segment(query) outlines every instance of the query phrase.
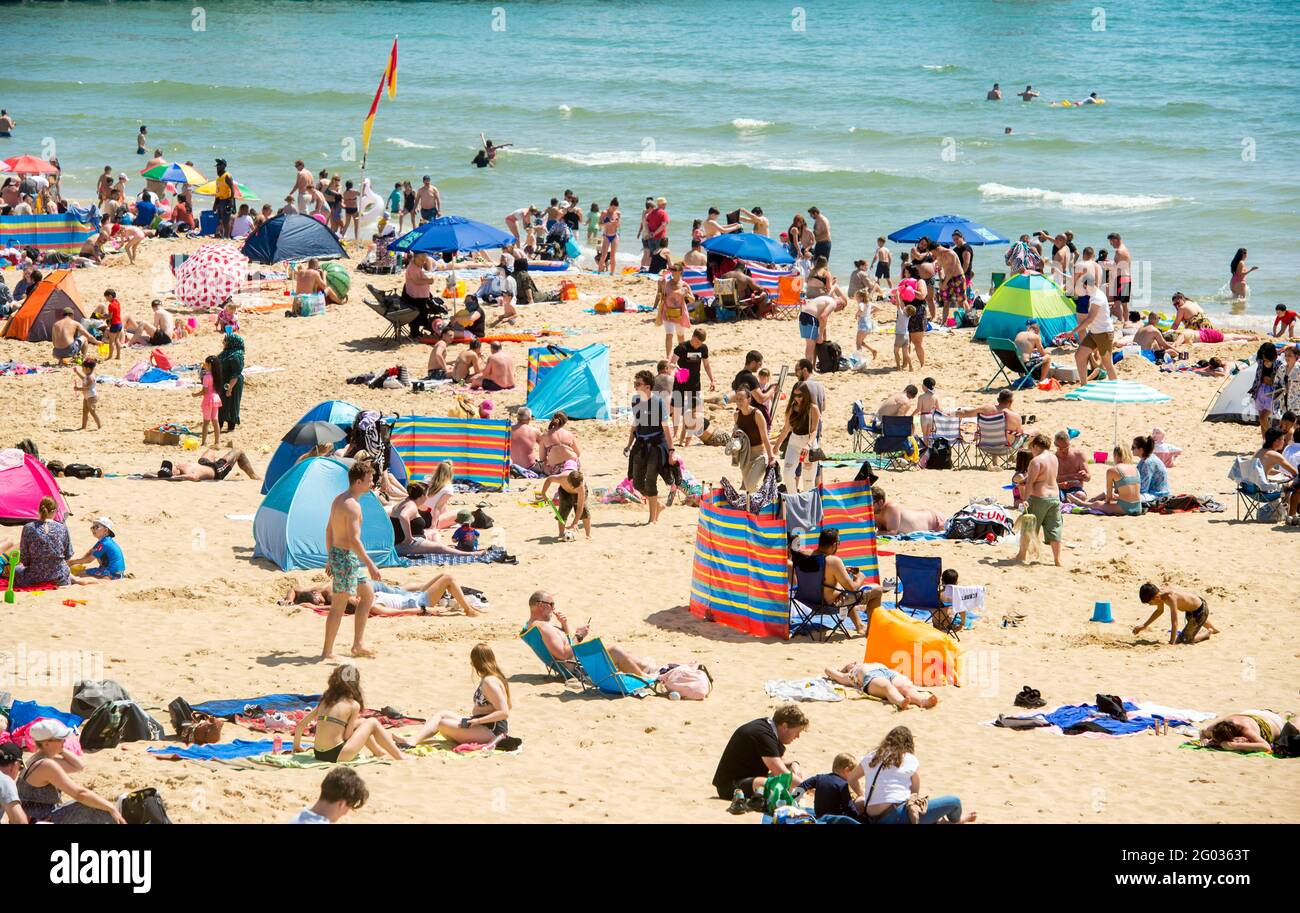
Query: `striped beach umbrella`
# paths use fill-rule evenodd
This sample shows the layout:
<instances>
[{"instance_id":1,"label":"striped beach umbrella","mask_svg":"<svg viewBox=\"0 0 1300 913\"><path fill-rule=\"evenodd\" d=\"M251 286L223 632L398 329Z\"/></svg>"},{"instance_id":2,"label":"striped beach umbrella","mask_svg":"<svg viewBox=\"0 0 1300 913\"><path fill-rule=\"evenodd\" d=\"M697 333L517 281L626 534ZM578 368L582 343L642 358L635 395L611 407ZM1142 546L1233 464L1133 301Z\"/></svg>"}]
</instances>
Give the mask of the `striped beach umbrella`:
<instances>
[{"instance_id":1,"label":"striped beach umbrella","mask_svg":"<svg viewBox=\"0 0 1300 913\"><path fill-rule=\"evenodd\" d=\"M1077 324L1076 308L1058 285L1049 278L1039 273L1021 273L1007 279L989 298L973 337L976 341L997 338L1012 340L1023 330L1030 319L1037 321L1043 341L1049 342L1062 333L1074 330Z\"/></svg>"},{"instance_id":2,"label":"striped beach umbrella","mask_svg":"<svg viewBox=\"0 0 1300 913\"><path fill-rule=\"evenodd\" d=\"M184 163L173 162L161 164L143 170L139 173L148 180L178 184L201 185L207 183L208 179L194 167Z\"/></svg>"},{"instance_id":3,"label":"striped beach umbrella","mask_svg":"<svg viewBox=\"0 0 1300 913\"><path fill-rule=\"evenodd\" d=\"M1066 394L1065 399L1069 400L1112 404L1114 410L1115 422L1113 444L1118 442L1118 405L1123 404L1151 404L1171 401L1171 397L1142 383L1123 380L1106 380L1092 382Z\"/></svg>"}]
</instances>

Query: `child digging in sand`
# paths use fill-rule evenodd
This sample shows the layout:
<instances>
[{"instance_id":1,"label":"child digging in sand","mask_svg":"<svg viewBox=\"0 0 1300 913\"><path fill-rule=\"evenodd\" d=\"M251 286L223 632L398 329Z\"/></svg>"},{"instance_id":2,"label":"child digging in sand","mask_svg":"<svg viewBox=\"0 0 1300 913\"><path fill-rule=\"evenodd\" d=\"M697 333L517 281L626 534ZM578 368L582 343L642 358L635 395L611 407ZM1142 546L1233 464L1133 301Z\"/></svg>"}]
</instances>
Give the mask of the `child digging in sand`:
<instances>
[{"instance_id":1,"label":"child digging in sand","mask_svg":"<svg viewBox=\"0 0 1300 913\"><path fill-rule=\"evenodd\" d=\"M1157 606L1156 610L1144 623L1133 628L1133 634L1137 635L1155 622L1165 609L1169 609L1171 624L1169 644L1188 644L1201 642L1220 632L1209 622L1208 609L1204 598L1188 591L1172 588L1162 589L1149 582L1140 586L1139 597L1143 604ZM1179 612L1185 613L1186 621L1183 630L1179 633L1178 616Z\"/></svg>"},{"instance_id":2,"label":"child digging in sand","mask_svg":"<svg viewBox=\"0 0 1300 913\"><path fill-rule=\"evenodd\" d=\"M574 470L567 473L551 476L546 479L541 490L541 498L545 499L552 484L557 485L559 490L557 512L557 538L570 539L580 520L583 524L586 538L591 539L591 518L588 506L589 502L588 491L583 474L580 470Z\"/></svg>"}]
</instances>

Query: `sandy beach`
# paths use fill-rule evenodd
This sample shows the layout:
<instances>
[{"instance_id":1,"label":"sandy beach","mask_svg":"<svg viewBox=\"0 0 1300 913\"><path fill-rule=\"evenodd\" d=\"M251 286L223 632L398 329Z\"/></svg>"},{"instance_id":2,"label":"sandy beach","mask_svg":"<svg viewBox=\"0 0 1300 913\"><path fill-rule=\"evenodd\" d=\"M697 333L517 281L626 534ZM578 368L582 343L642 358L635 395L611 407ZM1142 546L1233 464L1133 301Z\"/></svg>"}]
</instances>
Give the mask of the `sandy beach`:
<instances>
[{"instance_id":1,"label":"sandy beach","mask_svg":"<svg viewBox=\"0 0 1300 913\"><path fill-rule=\"evenodd\" d=\"M987 586L987 613L961 640L980 681L942 689L936 710L899 712L871 700L803 704L813 725L787 752L809 772L827 771L836 752L866 753L895 724L913 728L927 791L957 794L987 822L1280 822L1300 819L1300 797L1287 761L1183 749L1181 733L1093 739L988 727L1027 683L1051 705L1090 702L1101 692L1215 714L1256 707L1296 711L1300 646L1287 579L1274 571L1297 556L1300 528L1236 521L1230 459L1256 449L1257 428L1200 421L1220 382L1127 359L1123 372L1170 395L1167 405L1119 407L1120 440L1160 427L1184 452L1170 474L1173 491L1213 496L1226 512L1126 518L1067 516L1063 567L1014 565L1012 546L955 542L881 542L881 551L940 556L968 583ZM862 639L784 642L755 638L694 618L687 610L697 509L678 505L649 527L643 506L597 506L592 541L557 542L550 512L527 505L536 482L513 479L506 493L456 496L457 507L488 501L497 526L484 534L519 556L519 564L456 567L456 579L489 594L487 616L372 618L366 638L380 656L358 661L368 706L392 705L417 718L467 706L474 684L467 658L474 643L490 643L511 683L511 732L524 740L521 753L463 757L446 753L359 768L372 797L353 822L753 822L728 816L708 782L730 731L774 708L763 682L812 675L862 656ZM178 694L190 701L321 690L332 665L317 660L325 620L307 608L277 606L289 578L324 581L323 572L286 574L253 556L252 515L260 504L259 483L236 474L223 483L174 484L121 477L62 481L76 553L92 545L88 522L101 514L113 518L131 577L110 584L19 595L3 612L4 651L89 651L102 656L103 677L118 681L160 721ZM249 364L276 370L247 378L241 427L229 438L263 471L280 437L315 403L333 398L404 415L446 415L450 393L349 387L346 377L403 363L422 377L428 348L377 341L385 323L363 304L365 275L356 274L350 303L313 319L287 319L281 310L240 315ZM30 436L45 459L89 463L117 476L156 470L162 459L186 459L181 448L143 444L143 431L167 420L199 427L199 401L192 393L100 386L101 431L79 432L80 403L67 368L32 376L0 378L4 445ZM250 769L152 759L139 742L89 755L81 781L105 796L157 785L177 823L283 821L314 798L321 771ZM604 638L661 662L704 662L717 684L705 702L579 696L548 680L517 634L527 615L527 595L538 588L552 592L560 609ZM845 424L854 399L873 407L888 394L932 375L944 399L968 408L992 399L979 391L994 370L988 352L965 332L930 333L924 371L894 372L887 334L875 335L880 368L827 375L826 451L852 450ZM574 274L581 300L526 308L519 328L569 330L563 344L607 343L615 397L628 393L632 374L662 355L662 334L646 314L585 314L604 294L650 305L654 286L645 278ZM889 498L949 514L980 496L1011 502L1006 471L882 472ZM149 240L132 268L120 257L74 276L87 309L111 286L129 314L142 317L170 254L195 251L199 242ZM725 390L748 349L758 348L774 371L803 355L794 322L770 321L708 325L714 375ZM1137 637L1130 633L1150 612L1136 597L1146 580L1204 593L1221 634L1189 648L1167 645L1165 619ZM1108 448L1114 420L1109 406L1064 401L1061 391L1017 393L1017 409L1045 433L1075 427L1086 452ZM588 421L575 425L590 485L607 488L623 480L625 424ZM0 683L16 697L66 708L72 688L30 675ZM221 347L206 316L199 332L167 348L175 364L194 364ZM687 448L687 468L711 482L732 471L720 447ZM498 417L524 402L526 344L513 344L517 387L491 396ZM3 340L0 361L49 362L49 345ZM1193 347L1192 358L1248 356L1257 342ZM428 567L385 569L388 582L417 583L433 575ZM118 375L149 352L131 348L100 372ZM1113 603L1115 624L1089 623L1097 600ZM851 343L852 317L838 313L831 336ZM228 723L222 739L258 737ZM1009 611L1026 615L1019 628L999 625ZM556 287L560 277L537 274L542 291ZM712 417L729 429L730 411L718 407ZM893 558L880 558L881 574L893 577ZM827 479L852 478L853 469L834 469ZM397 276L374 282L395 289Z\"/></svg>"}]
</instances>

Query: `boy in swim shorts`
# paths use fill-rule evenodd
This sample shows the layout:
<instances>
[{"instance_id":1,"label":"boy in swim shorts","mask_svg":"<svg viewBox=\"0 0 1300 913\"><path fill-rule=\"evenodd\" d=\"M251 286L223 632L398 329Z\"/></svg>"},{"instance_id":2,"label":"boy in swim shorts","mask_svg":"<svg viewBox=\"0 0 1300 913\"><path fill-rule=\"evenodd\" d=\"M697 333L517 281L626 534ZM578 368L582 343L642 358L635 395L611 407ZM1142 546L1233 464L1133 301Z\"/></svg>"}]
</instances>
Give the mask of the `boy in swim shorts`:
<instances>
[{"instance_id":1,"label":"boy in swim shorts","mask_svg":"<svg viewBox=\"0 0 1300 913\"><path fill-rule=\"evenodd\" d=\"M1140 586L1139 597L1143 604L1156 606L1155 612L1142 624L1133 628L1133 634L1139 634L1153 623L1168 608L1171 619L1170 644L1185 644L1198 643L1208 639L1211 635L1220 633L1209 621L1208 608L1204 598L1188 591L1172 588L1162 589L1149 582ZM1180 633L1178 625L1178 612L1184 613L1186 623Z\"/></svg>"}]
</instances>

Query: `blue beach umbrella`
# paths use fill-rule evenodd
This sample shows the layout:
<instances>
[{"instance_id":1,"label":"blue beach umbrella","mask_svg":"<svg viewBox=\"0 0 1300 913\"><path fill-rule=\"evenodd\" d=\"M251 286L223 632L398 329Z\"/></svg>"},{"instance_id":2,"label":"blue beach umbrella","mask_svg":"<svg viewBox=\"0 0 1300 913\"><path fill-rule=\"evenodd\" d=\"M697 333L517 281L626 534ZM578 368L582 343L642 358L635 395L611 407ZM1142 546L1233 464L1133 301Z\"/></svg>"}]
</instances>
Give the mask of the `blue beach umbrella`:
<instances>
[{"instance_id":1,"label":"blue beach umbrella","mask_svg":"<svg viewBox=\"0 0 1300 913\"><path fill-rule=\"evenodd\" d=\"M776 264L793 264L794 259L783 245L769 237L749 232L735 232L715 236L702 242L702 247L708 251L735 259Z\"/></svg>"},{"instance_id":2,"label":"blue beach umbrella","mask_svg":"<svg viewBox=\"0 0 1300 913\"><path fill-rule=\"evenodd\" d=\"M500 247L515 242L513 236L489 225L460 216L450 215L431 220L407 233L390 246L390 250L411 253L417 252L436 253L459 251L472 251Z\"/></svg>"},{"instance_id":3,"label":"blue beach umbrella","mask_svg":"<svg viewBox=\"0 0 1300 913\"><path fill-rule=\"evenodd\" d=\"M952 233L957 230L961 231L967 243L973 246L1010 243L1007 239L981 224L953 215L939 215L896 231L888 235L889 240L898 243L915 243L923 237L927 237L938 243L948 244L952 243Z\"/></svg>"}]
</instances>

